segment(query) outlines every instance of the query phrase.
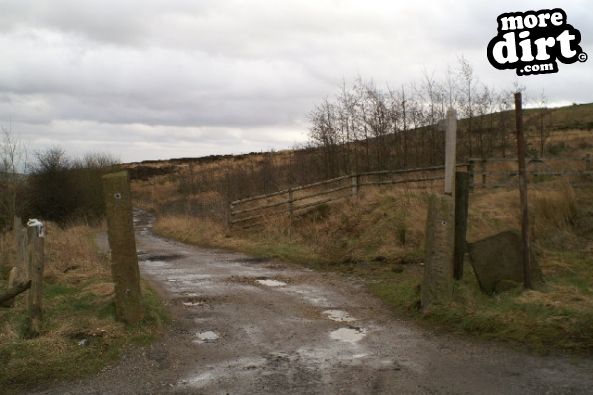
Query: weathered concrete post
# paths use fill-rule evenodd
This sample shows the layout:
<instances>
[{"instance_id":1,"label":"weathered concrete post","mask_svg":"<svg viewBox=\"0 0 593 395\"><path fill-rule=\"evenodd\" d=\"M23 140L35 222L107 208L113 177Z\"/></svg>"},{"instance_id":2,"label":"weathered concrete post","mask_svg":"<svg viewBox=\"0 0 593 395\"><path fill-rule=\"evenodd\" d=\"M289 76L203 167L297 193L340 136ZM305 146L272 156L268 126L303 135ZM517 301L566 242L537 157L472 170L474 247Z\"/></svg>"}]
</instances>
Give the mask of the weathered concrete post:
<instances>
[{"instance_id":1,"label":"weathered concrete post","mask_svg":"<svg viewBox=\"0 0 593 395\"><path fill-rule=\"evenodd\" d=\"M464 258L466 250L466 241L468 214L469 202L469 174L466 172L456 172L455 183L455 236L454 259L454 278L459 281L463 276L463 270Z\"/></svg>"},{"instance_id":2,"label":"weathered concrete post","mask_svg":"<svg viewBox=\"0 0 593 395\"><path fill-rule=\"evenodd\" d=\"M421 289L421 302L422 308L425 312L431 305L445 302L451 298L453 286L453 264L454 238L454 202L452 196L442 195L432 195L429 201L428 216L426 226L426 235L424 273Z\"/></svg>"},{"instance_id":3,"label":"weathered concrete post","mask_svg":"<svg viewBox=\"0 0 593 395\"><path fill-rule=\"evenodd\" d=\"M31 335L36 336L41 332L42 312L43 273L44 269L44 247L45 233L43 224L39 221L35 219L30 219L27 223L27 237L28 241L27 248L28 277L31 281L31 284L27 300L30 324L29 328Z\"/></svg>"},{"instance_id":4,"label":"weathered concrete post","mask_svg":"<svg viewBox=\"0 0 593 395\"><path fill-rule=\"evenodd\" d=\"M445 168L445 183L444 190L445 194L452 195L454 188L454 180L456 165L456 138L457 124L456 111L450 108L447 113L446 132Z\"/></svg>"},{"instance_id":5,"label":"weathered concrete post","mask_svg":"<svg viewBox=\"0 0 593 395\"><path fill-rule=\"evenodd\" d=\"M140 276L137 258L136 245L133 227L133 220L131 198L127 171L123 171L102 176L108 228L108 238L111 251L111 271L115 286L115 299L116 315L118 319L129 324L133 324L143 319L143 311L141 303Z\"/></svg>"},{"instance_id":6,"label":"weathered concrete post","mask_svg":"<svg viewBox=\"0 0 593 395\"><path fill-rule=\"evenodd\" d=\"M421 305L425 312L434 304L445 302L451 297L453 289L453 271L455 236L455 202L453 196L455 189L456 150L456 133L457 123L455 110L450 109L447 113L446 130L445 175L444 195L432 195L429 201L426 226L425 261L423 281L421 289Z\"/></svg>"}]
</instances>

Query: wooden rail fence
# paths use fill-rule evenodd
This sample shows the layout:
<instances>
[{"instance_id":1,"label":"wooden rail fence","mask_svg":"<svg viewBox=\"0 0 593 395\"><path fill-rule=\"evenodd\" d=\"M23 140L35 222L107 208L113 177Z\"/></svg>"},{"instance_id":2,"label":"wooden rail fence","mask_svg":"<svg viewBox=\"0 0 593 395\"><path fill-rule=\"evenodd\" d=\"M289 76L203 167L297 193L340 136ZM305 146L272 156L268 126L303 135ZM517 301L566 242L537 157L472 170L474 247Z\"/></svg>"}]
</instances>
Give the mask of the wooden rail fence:
<instances>
[{"instance_id":1,"label":"wooden rail fence","mask_svg":"<svg viewBox=\"0 0 593 395\"><path fill-rule=\"evenodd\" d=\"M356 197L362 188L369 186L380 186L410 184L415 184L420 188L431 188L434 182L444 180L444 165L398 170L386 170L358 173L281 190L273 193L254 196L232 201L228 208L227 224L230 229L236 224L246 228L257 224L266 217L281 215L293 216L304 213L316 207L348 198ZM469 174L470 191L476 188L493 188L511 186L517 182L517 158L502 158L476 159L472 158L466 163L457 164L458 169L466 169ZM593 182L593 161L590 154L582 158L574 157L532 158L528 161L530 180L536 181L559 176L572 178L571 182L577 186L581 182Z\"/></svg>"}]
</instances>

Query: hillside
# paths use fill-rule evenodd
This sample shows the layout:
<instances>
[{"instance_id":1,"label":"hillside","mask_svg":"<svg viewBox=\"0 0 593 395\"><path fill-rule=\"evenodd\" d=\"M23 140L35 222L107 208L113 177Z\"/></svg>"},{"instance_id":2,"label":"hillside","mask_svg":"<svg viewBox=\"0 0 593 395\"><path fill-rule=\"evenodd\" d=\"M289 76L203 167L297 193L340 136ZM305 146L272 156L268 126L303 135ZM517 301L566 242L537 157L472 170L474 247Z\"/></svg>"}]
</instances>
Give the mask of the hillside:
<instances>
[{"instance_id":1,"label":"hillside","mask_svg":"<svg viewBox=\"0 0 593 395\"><path fill-rule=\"evenodd\" d=\"M290 220L288 216L270 216L254 228L229 230L225 225L228 200L234 197L270 192L298 183L293 170L301 165L297 158L306 151L313 158L325 158L322 147L314 150L255 154L239 157L161 162L149 166L168 166L171 173L133 182L137 204L157 214L156 231L162 235L198 245L243 251L260 257L276 258L309 266L316 270L338 272L361 281L399 316L405 316L451 331L525 344L541 352L556 348L590 353L593 349L593 340L588 329L593 321L593 283L590 254L593 247L593 212L590 175L582 174L575 177L549 176L533 178L530 184L530 211L534 251L547 283L542 287L525 293L520 287L492 296L481 293L469 262L465 264L465 278L456 284L453 303L435 309L427 316L417 309L423 270L425 221L428 195L443 188L440 182L410 186L365 187L356 199L346 199L331 205L325 205ZM576 163L571 171L585 169L583 157L593 154L593 104L563 107L551 110L545 114L544 153L541 170L554 172L570 163ZM479 188L471 194L468 241L473 242L505 230L519 229L519 198L514 182L497 189L490 183L483 187L478 177ZM540 112L526 109L525 122L531 156L540 156L542 139ZM504 165L498 161L490 171L515 170L512 160ZM462 131L468 127L469 120L461 120L459 127ZM515 144L508 144L507 154L512 155ZM415 130L417 136L423 136L427 130ZM358 146L350 149L365 149L365 141ZM323 178L323 172L319 171L312 176ZM512 130L508 130L508 140L512 141ZM482 128L483 137L488 138L487 130ZM504 120L505 114L499 112L498 117Z\"/></svg>"},{"instance_id":2,"label":"hillside","mask_svg":"<svg viewBox=\"0 0 593 395\"><path fill-rule=\"evenodd\" d=\"M122 165L130 171L136 200L142 207L166 213L187 213L198 216L225 219L228 202L248 196L258 195L356 172L354 160L358 161L358 171L367 171L443 164L442 151L443 141L442 134L430 129L424 128L408 132L409 153L407 159L402 159L396 145L400 137L390 136L381 144L375 139L331 147L331 153L324 147L235 155L216 155L199 158L182 158L163 161L148 161ZM592 145L593 103L551 109L543 114L544 127L543 134L541 129L542 113L537 109L525 110L525 128L528 140L530 156L541 156L543 146L544 157L572 156L577 157L583 156ZM505 112L472 119L474 142L479 143L495 157L514 156L514 112ZM391 148L389 159L381 163L376 158L385 145ZM459 134L463 136L467 131L469 120L459 120ZM458 157L460 162L467 158L466 146L460 143ZM504 133L497 128L501 121L508 126ZM434 146L426 143L436 135Z\"/></svg>"},{"instance_id":3,"label":"hillside","mask_svg":"<svg viewBox=\"0 0 593 395\"><path fill-rule=\"evenodd\" d=\"M252 160L261 161L268 153L251 152L246 154L230 155L212 155L204 157L186 158L175 158L164 160L149 160L138 162L125 163L122 166L130 171L131 178L145 180L154 176L176 173L192 164L197 171L203 166L218 164L224 166L230 162L244 163ZM544 116L546 131L580 130L585 131L593 131L593 103L586 103L548 109ZM531 140L537 140L537 128L541 117L542 111L538 109L524 109L524 116L525 126ZM491 114L475 118L486 124L492 119L492 128L496 129L500 128L501 119L513 118L510 129L514 130L514 111L496 112ZM467 128L467 119L460 119L459 124L460 129ZM286 152L275 152L274 155L281 155ZM312 151L298 149L294 151Z\"/></svg>"}]
</instances>

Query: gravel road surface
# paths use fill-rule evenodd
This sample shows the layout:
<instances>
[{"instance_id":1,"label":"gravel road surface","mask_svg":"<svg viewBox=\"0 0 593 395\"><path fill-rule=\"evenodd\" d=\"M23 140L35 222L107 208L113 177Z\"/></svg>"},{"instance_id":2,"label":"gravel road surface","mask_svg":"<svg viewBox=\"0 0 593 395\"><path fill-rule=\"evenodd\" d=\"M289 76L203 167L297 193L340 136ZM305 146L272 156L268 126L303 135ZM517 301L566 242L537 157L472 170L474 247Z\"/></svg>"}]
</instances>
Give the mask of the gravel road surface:
<instances>
[{"instance_id":1,"label":"gravel road surface","mask_svg":"<svg viewBox=\"0 0 593 395\"><path fill-rule=\"evenodd\" d=\"M122 360L93 377L40 392L44 394L385 394L558 394L593 393L593 360L562 356L536 356L507 346L433 333L396 318L375 298L368 294L361 283L338 275L322 274L297 266L274 261L255 259L242 254L190 246L158 237L151 232L152 219L148 214L138 212L135 219L140 265L143 276L153 282L166 298L175 320L165 336L152 346L126 353Z\"/></svg>"}]
</instances>

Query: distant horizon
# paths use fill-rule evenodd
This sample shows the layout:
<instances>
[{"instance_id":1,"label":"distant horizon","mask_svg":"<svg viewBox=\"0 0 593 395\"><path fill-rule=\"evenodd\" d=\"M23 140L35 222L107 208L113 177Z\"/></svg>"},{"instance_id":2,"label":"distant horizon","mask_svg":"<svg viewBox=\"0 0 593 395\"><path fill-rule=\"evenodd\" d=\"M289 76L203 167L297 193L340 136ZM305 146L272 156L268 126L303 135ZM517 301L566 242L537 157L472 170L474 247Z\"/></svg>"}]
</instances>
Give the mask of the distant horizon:
<instances>
[{"instance_id":1,"label":"distant horizon","mask_svg":"<svg viewBox=\"0 0 593 395\"><path fill-rule=\"evenodd\" d=\"M280 153L284 151L291 151L296 149L300 149L302 147L291 147L276 149L272 149L256 151L244 152L233 153L227 154L212 154L200 156L178 157L165 158L157 159L146 159L137 161L127 162L121 162L121 164L140 164L144 162L160 162L178 160L193 159L197 159L206 158L212 156L231 156L252 155L263 154L272 152L276 153ZM569 107L575 105L593 105L593 102L589 102L579 103L573 102L571 103L562 103L564 104L553 103L545 107L548 108L556 108ZM538 108L535 106L530 106L528 105L524 107L525 110L534 109Z\"/></svg>"},{"instance_id":2,"label":"distant horizon","mask_svg":"<svg viewBox=\"0 0 593 395\"><path fill-rule=\"evenodd\" d=\"M326 97L334 96L343 82L372 79L378 87L421 85L426 75L442 81L462 56L473 68L475 78L488 87L510 90L515 82L525 87L529 96L544 92L555 105L593 101L588 81L593 73L593 60L561 65L557 74L518 77L513 70L497 70L487 61L487 43L497 34L497 17L505 12L558 7L558 2L529 0L520 4L507 0L484 4L470 1L447 1L421 0L405 3L378 0L365 4L354 0L286 1L254 0L249 3L205 0L195 3L178 0L147 2L134 1L114 2L54 0L48 7L29 0L0 3L0 52L4 55L0 67L0 125L7 126L11 119L14 132L34 151L60 144L72 157L88 152L106 151L126 162L288 149L307 140L308 128L307 115ZM591 53L593 46L593 10L588 0L568 0L562 3L568 22L580 30L582 50Z\"/></svg>"}]
</instances>

